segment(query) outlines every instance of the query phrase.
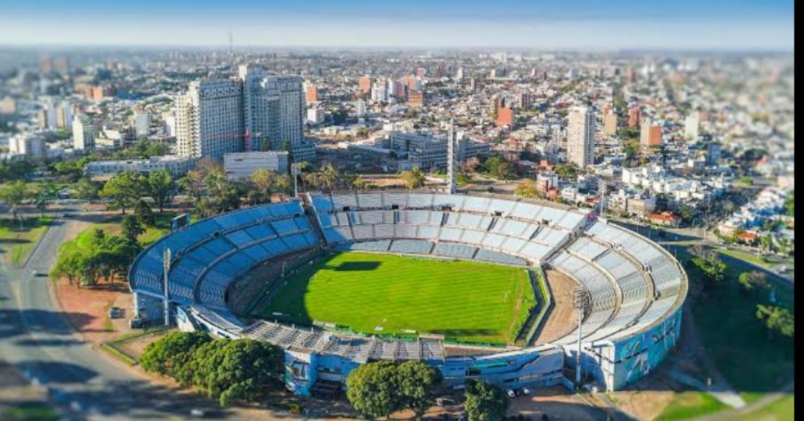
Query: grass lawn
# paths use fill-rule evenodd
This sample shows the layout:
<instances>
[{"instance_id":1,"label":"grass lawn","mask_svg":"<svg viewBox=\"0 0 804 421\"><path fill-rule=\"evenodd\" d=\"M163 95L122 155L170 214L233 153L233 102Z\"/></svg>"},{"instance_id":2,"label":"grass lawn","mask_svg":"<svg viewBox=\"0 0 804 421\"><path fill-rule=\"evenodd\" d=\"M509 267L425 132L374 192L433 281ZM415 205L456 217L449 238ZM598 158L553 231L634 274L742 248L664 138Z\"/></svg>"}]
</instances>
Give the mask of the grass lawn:
<instances>
[{"instance_id":1,"label":"grass lawn","mask_svg":"<svg viewBox=\"0 0 804 421\"><path fill-rule=\"evenodd\" d=\"M704 392L687 391L676 394L671 402L654 421L664 421L685 420L699 417L721 411L729 407L722 403L712 396Z\"/></svg>"},{"instance_id":2,"label":"grass lawn","mask_svg":"<svg viewBox=\"0 0 804 421\"><path fill-rule=\"evenodd\" d=\"M718 251L721 253L721 254L753 264L762 268L769 269L770 265L760 257L755 254L736 250L722 249Z\"/></svg>"},{"instance_id":3,"label":"grass lawn","mask_svg":"<svg viewBox=\"0 0 804 421\"><path fill-rule=\"evenodd\" d=\"M794 421L794 394L789 394L759 409L745 414L737 415L732 418L732 421Z\"/></svg>"},{"instance_id":4,"label":"grass lawn","mask_svg":"<svg viewBox=\"0 0 804 421\"><path fill-rule=\"evenodd\" d=\"M0 250L3 254L6 263L16 265L22 264L28 257L44 234L48 226L53 220L49 217L26 217L21 230L19 222L9 218L5 219L0 219Z\"/></svg>"},{"instance_id":5,"label":"grass lawn","mask_svg":"<svg viewBox=\"0 0 804 421\"><path fill-rule=\"evenodd\" d=\"M732 386L749 402L759 399L764 394L776 390L792 380L793 374L794 349L792 341L783 339L772 339L768 337L766 327L756 318L756 307L758 303L770 304L770 294L768 290L760 291L755 294L744 295L740 292L737 279L740 273L752 270L752 266L744 262L732 261L729 266L727 279L720 285L715 286L713 291L700 295L693 304L692 310L703 342L710 356ZM777 282L771 282L778 305L793 311L793 288ZM689 271L691 282L699 283L694 272Z\"/></svg>"},{"instance_id":6,"label":"grass lawn","mask_svg":"<svg viewBox=\"0 0 804 421\"><path fill-rule=\"evenodd\" d=\"M62 244L59 249L59 253L62 254L76 248L82 249L88 247L96 229L102 229L106 234L116 235L120 234L122 230L121 223L123 217L116 217L106 222L95 224L82 231L74 240L68 241ZM144 246L149 245L170 232L169 223L170 225L170 219L176 215L167 213L162 215L156 214L156 222L154 227L146 227L146 231L138 237L139 242Z\"/></svg>"},{"instance_id":7,"label":"grass lawn","mask_svg":"<svg viewBox=\"0 0 804 421\"><path fill-rule=\"evenodd\" d=\"M530 310L536 303L527 271L521 268L463 261L449 261L392 255L349 252L331 254L304 268L289 279L288 283L273 299L263 313L266 318L274 319L273 312L282 313L284 321L310 325L313 321L333 323L364 334L383 334L412 335L419 333L442 334L448 339L469 342L496 344L508 344L514 341Z\"/></svg>"}]
</instances>

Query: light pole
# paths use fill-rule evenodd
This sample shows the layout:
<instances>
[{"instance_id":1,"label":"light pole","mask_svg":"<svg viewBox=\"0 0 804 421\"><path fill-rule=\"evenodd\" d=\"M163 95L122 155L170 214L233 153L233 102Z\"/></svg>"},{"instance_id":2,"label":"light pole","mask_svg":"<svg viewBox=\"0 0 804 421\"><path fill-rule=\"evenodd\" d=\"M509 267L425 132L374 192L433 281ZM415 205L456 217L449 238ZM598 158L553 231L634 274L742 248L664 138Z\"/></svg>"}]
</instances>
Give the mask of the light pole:
<instances>
[{"instance_id":1,"label":"light pole","mask_svg":"<svg viewBox=\"0 0 804 421\"><path fill-rule=\"evenodd\" d=\"M170 327L169 304L169 285L168 281L171 264L171 253L169 248L165 248L163 254L163 277L164 299L164 321L165 327Z\"/></svg>"},{"instance_id":2,"label":"light pole","mask_svg":"<svg viewBox=\"0 0 804 421\"><path fill-rule=\"evenodd\" d=\"M572 292L573 300L573 304L578 313L578 332L576 358L576 377L575 381L576 387L580 387L581 383L582 345L582 323L586 310L591 304L589 293L587 289L583 287L576 287Z\"/></svg>"},{"instance_id":3,"label":"light pole","mask_svg":"<svg viewBox=\"0 0 804 421\"><path fill-rule=\"evenodd\" d=\"M291 171L293 176L294 182L294 197L298 199L298 176L300 172L300 164L298 163L293 163L291 166Z\"/></svg>"}]
</instances>

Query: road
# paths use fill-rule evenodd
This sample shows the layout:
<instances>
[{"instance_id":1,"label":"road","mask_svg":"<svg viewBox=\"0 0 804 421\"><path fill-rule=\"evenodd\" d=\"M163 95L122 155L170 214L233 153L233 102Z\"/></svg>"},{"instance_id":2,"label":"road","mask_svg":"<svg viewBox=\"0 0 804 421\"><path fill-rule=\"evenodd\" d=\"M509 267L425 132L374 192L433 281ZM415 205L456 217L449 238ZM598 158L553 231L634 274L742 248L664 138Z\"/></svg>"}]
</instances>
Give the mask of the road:
<instances>
[{"instance_id":1,"label":"road","mask_svg":"<svg viewBox=\"0 0 804 421\"><path fill-rule=\"evenodd\" d=\"M183 419L189 415L191 407L211 408L210 402L194 394L179 393L152 383L134 371L98 354L79 338L54 304L49 292L47 276L33 276L33 270L44 275L55 262L57 249L69 231L71 220L57 220L44 236L24 268L0 268L0 359L14 366L31 382L46 388L51 402L76 420ZM217 410L212 416L219 419L238 419L239 417L229 411Z\"/></svg>"}]
</instances>

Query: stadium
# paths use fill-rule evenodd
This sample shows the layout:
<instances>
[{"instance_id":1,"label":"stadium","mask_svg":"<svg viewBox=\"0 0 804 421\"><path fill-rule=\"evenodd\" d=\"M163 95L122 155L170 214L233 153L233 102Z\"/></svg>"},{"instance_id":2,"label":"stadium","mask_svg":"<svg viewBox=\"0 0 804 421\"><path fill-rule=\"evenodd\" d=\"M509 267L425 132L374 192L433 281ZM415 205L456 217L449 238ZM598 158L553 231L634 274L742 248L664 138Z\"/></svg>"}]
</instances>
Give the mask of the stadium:
<instances>
[{"instance_id":1,"label":"stadium","mask_svg":"<svg viewBox=\"0 0 804 421\"><path fill-rule=\"evenodd\" d=\"M688 281L678 262L660 246L589 212L508 197L391 190L341 193L305 193L298 199L234 211L186 225L148 247L134 261L128 273L137 316L144 320L158 322L167 314L183 330L203 330L223 338L250 338L272 343L284 349L286 387L299 395L326 396L342 388L348 373L361 364L379 360L421 360L442 371L446 384L460 388L470 377L510 387L572 386L580 369L583 382L592 382L607 390L617 390L651 372L677 344Z\"/></svg>"}]
</instances>

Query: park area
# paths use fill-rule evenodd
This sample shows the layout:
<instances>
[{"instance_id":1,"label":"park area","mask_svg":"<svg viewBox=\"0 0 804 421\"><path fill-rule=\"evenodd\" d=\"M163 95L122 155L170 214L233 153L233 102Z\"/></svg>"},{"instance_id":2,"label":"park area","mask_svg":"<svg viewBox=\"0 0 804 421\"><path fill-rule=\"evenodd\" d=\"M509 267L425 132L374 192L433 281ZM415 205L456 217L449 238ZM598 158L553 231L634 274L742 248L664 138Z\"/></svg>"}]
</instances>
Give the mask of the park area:
<instances>
[{"instance_id":1,"label":"park area","mask_svg":"<svg viewBox=\"0 0 804 421\"><path fill-rule=\"evenodd\" d=\"M289 278L288 282L273 298L263 313L265 318L306 325L316 322L333 324L363 334L410 336L425 334L443 335L446 340L503 345L513 342L536 302L528 271L522 268L463 261L452 261L393 255L348 252L330 254L308 266Z\"/></svg>"}]
</instances>

